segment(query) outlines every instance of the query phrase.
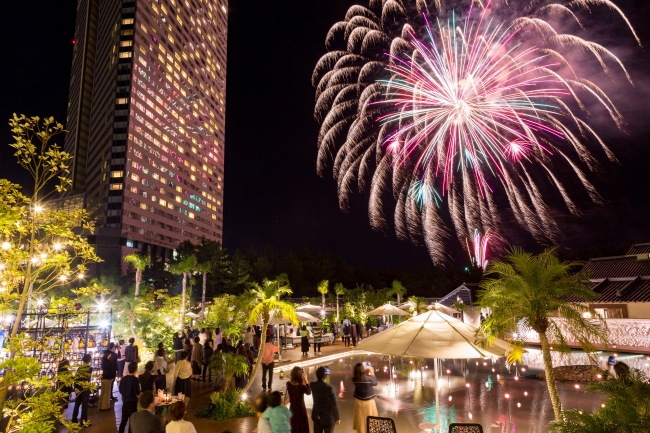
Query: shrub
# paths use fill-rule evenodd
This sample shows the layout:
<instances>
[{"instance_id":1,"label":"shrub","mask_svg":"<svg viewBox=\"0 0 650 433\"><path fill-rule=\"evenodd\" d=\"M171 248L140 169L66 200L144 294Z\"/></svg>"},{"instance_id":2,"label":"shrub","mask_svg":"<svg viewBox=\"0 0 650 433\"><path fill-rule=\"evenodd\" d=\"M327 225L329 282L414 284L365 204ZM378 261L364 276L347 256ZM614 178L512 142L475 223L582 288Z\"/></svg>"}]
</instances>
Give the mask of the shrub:
<instances>
[{"instance_id":1,"label":"shrub","mask_svg":"<svg viewBox=\"0 0 650 433\"><path fill-rule=\"evenodd\" d=\"M216 392L211 395L211 399L212 403L208 406L197 411L195 416L219 421L234 418L246 417L255 415L254 411L248 402L242 400L240 390L232 390L225 392Z\"/></svg>"}]
</instances>

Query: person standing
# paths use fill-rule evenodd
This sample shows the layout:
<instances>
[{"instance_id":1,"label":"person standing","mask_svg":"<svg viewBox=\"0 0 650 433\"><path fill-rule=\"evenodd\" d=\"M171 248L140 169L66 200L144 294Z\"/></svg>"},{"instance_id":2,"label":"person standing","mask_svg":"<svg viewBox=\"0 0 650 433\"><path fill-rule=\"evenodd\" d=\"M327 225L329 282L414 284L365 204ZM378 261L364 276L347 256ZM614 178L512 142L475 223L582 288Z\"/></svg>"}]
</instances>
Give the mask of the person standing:
<instances>
[{"instance_id":1,"label":"person standing","mask_svg":"<svg viewBox=\"0 0 650 433\"><path fill-rule=\"evenodd\" d=\"M138 346L134 344L136 339L130 337L129 341L129 345L125 349L125 369L124 374L128 374L127 368L129 363L134 362L137 364L139 361L140 363Z\"/></svg>"},{"instance_id":2,"label":"person standing","mask_svg":"<svg viewBox=\"0 0 650 433\"><path fill-rule=\"evenodd\" d=\"M181 332L179 331L174 334L173 339L173 348L175 356L174 362L178 362L180 359L180 354L183 350L183 342L184 338Z\"/></svg>"},{"instance_id":3,"label":"person standing","mask_svg":"<svg viewBox=\"0 0 650 433\"><path fill-rule=\"evenodd\" d=\"M154 414L155 408L155 398L153 392L149 391L145 391L141 393L139 400L140 409L129 417L129 427L130 433L163 433L163 429L161 423L161 418Z\"/></svg>"},{"instance_id":4,"label":"person standing","mask_svg":"<svg viewBox=\"0 0 650 433\"><path fill-rule=\"evenodd\" d=\"M157 368L155 382L156 390L166 390L166 375L169 371L169 369L165 354L164 348L159 348L154 359L155 364Z\"/></svg>"},{"instance_id":5,"label":"person standing","mask_svg":"<svg viewBox=\"0 0 650 433\"><path fill-rule=\"evenodd\" d=\"M311 389L304 370L297 366L292 369L290 376L290 380L287 384L287 393L289 397L290 405L290 409L292 414L291 421L291 433L310 433L306 407L305 405L304 396L311 394Z\"/></svg>"},{"instance_id":6,"label":"person standing","mask_svg":"<svg viewBox=\"0 0 650 433\"><path fill-rule=\"evenodd\" d=\"M249 344L252 348L254 345L254 336L255 334L251 326L248 326L245 333L244 338L244 340L245 344Z\"/></svg>"},{"instance_id":7,"label":"person standing","mask_svg":"<svg viewBox=\"0 0 650 433\"><path fill-rule=\"evenodd\" d=\"M344 344L345 348L350 346L350 325L345 323L346 318L343 323L343 329L342 333L343 337L342 337Z\"/></svg>"},{"instance_id":8,"label":"person standing","mask_svg":"<svg viewBox=\"0 0 650 433\"><path fill-rule=\"evenodd\" d=\"M364 364L358 363L354 366L353 375L353 382L355 386L355 390L353 396L355 400L354 406L353 429L360 433L366 433L367 421L367 416L378 416L378 413L375 399L374 388L378 382L375 376L373 367L368 362Z\"/></svg>"},{"instance_id":9,"label":"person standing","mask_svg":"<svg viewBox=\"0 0 650 433\"><path fill-rule=\"evenodd\" d=\"M362 323L360 322L362 321L358 321L356 325L357 333L357 337L358 341L361 341L363 336L363 330L364 328Z\"/></svg>"},{"instance_id":10,"label":"person standing","mask_svg":"<svg viewBox=\"0 0 650 433\"><path fill-rule=\"evenodd\" d=\"M312 329L314 348L314 355L320 355L321 353L321 343L323 332L321 325L317 322L313 328Z\"/></svg>"},{"instance_id":11,"label":"person standing","mask_svg":"<svg viewBox=\"0 0 650 433\"><path fill-rule=\"evenodd\" d=\"M112 386L116 376L116 369L113 360L115 354L110 350L105 350L103 354L101 365L102 371L100 400L99 405L99 410L103 411L110 410L111 406L112 390Z\"/></svg>"},{"instance_id":12,"label":"person standing","mask_svg":"<svg viewBox=\"0 0 650 433\"><path fill-rule=\"evenodd\" d=\"M314 424L314 433L332 433L335 425L340 424L340 415L336 395L333 387L325 381L325 379L330 370L322 366L316 370L317 381L310 384L313 397L312 420Z\"/></svg>"},{"instance_id":13,"label":"person standing","mask_svg":"<svg viewBox=\"0 0 650 433\"><path fill-rule=\"evenodd\" d=\"M266 402L267 397L265 393L261 393L255 400L254 405L254 410L256 411L258 420L257 427L257 433L272 433L271 427L268 419L263 418L262 416L268 406L267 401Z\"/></svg>"},{"instance_id":14,"label":"person standing","mask_svg":"<svg viewBox=\"0 0 650 433\"><path fill-rule=\"evenodd\" d=\"M306 327L307 326L303 325L300 331L301 341L301 348L302 354L303 356L307 356L309 351L309 332Z\"/></svg>"},{"instance_id":15,"label":"person standing","mask_svg":"<svg viewBox=\"0 0 650 433\"><path fill-rule=\"evenodd\" d=\"M196 433L196 430L192 423L184 420L185 415L187 410L187 407L185 403L181 401L173 403L170 408L170 412L171 422L167 425L165 429L166 433Z\"/></svg>"},{"instance_id":16,"label":"person standing","mask_svg":"<svg viewBox=\"0 0 650 433\"><path fill-rule=\"evenodd\" d=\"M261 336L262 334L261 327L257 325L255 325L254 328L255 334L254 341L254 345L258 350L261 344Z\"/></svg>"},{"instance_id":17,"label":"person standing","mask_svg":"<svg viewBox=\"0 0 650 433\"><path fill-rule=\"evenodd\" d=\"M191 383L192 367L189 361L187 360L188 356L187 352L182 351L181 356L181 360L177 362L174 370L175 374L176 380L174 387L174 394L183 393L186 397L191 397Z\"/></svg>"},{"instance_id":18,"label":"person standing","mask_svg":"<svg viewBox=\"0 0 650 433\"><path fill-rule=\"evenodd\" d=\"M136 376L137 368L137 363L131 362L126 365L128 375L122 378L120 382L119 389L122 396L122 411L120 424L118 429L118 433L124 433L128 421L131 415L137 411L138 399L141 393L139 380ZM129 433L131 433L131 429L129 429Z\"/></svg>"},{"instance_id":19,"label":"person standing","mask_svg":"<svg viewBox=\"0 0 650 433\"><path fill-rule=\"evenodd\" d=\"M152 373L154 369L154 361L148 361L145 366L144 373L139 376L140 387L142 392L149 391L153 392L154 388L155 377Z\"/></svg>"},{"instance_id":20,"label":"person standing","mask_svg":"<svg viewBox=\"0 0 650 433\"><path fill-rule=\"evenodd\" d=\"M210 362L213 354L212 340L207 340L204 346L203 351L203 362L202 381L205 382L206 380L206 371L208 374L208 381L212 381L212 371L209 367Z\"/></svg>"},{"instance_id":21,"label":"person standing","mask_svg":"<svg viewBox=\"0 0 650 433\"><path fill-rule=\"evenodd\" d=\"M73 409L72 420L73 424L78 422L78 411L81 406L81 416L80 420L82 424L87 423L86 425L91 425L88 421L88 411L90 395L90 389L88 389L88 382L90 382L92 371L90 364L92 357L90 354L85 354L82 359L82 365L77 370L75 377L75 391L76 395L74 408Z\"/></svg>"},{"instance_id":22,"label":"person standing","mask_svg":"<svg viewBox=\"0 0 650 433\"><path fill-rule=\"evenodd\" d=\"M208 339L208 335L205 328L201 328L201 330L199 334L198 333L199 342L203 347Z\"/></svg>"},{"instance_id":23,"label":"person standing","mask_svg":"<svg viewBox=\"0 0 650 433\"><path fill-rule=\"evenodd\" d=\"M119 340L118 349L118 361L117 378L121 379L124 375L125 367L125 352L126 346L124 340Z\"/></svg>"},{"instance_id":24,"label":"person standing","mask_svg":"<svg viewBox=\"0 0 650 433\"><path fill-rule=\"evenodd\" d=\"M222 344L223 336L220 327L217 327L215 330L214 343L215 346L213 347L217 347L220 344Z\"/></svg>"},{"instance_id":25,"label":"person standing","mask_svg":"<svg viewBox=\"0 0 650 433\"><path fill-rule=\"evenodd\" d=\"M191 357L191 361L193 372L193 376L194 374L193 380L200 380L200 376L202 368L203 362L203 347L200 343L200 337L194 337L194 343L192 347Z\"/></svg>"},{"instance_id":26,"label":"person standing","mask_svg":"<svg viewBox=\"0 0 650 433\"><path fill-rule=\"evenodd\" d=\"M280 324L279 327L278 333L279 337L279 343L282 348L284 348L286 345L286 328L284 324Z\"/></svg>"},{"instance_id":27,"label":"person standing","mask_svg":"<svg viewBox=\"0 0 650 433\"><path fill-rule=\"evenodd\" d=\"M115 343L111 342L107 348L112 352L111 361L113 365L113 371L115 371L114 378L110 386L110 400L117 400L117 397L114 397L113 394L114 384L116 380L119 368L118 361L119 355L119 351Z\"/></svg>"},{"instance_id":28,"label":"person standing","mask_svg":"<svg viewBox=\"0 0 650 433\"><path fill-rule=\"evenodd\" d=\"M275 350L276 348L272 342L271 337L267 337L267 339L262 357L262 390L266 392L267 386L266 387L267 382L266 378L268 373L268 388L270 392L272 389L274 362Z\"/></svg>"},{"instance_id":29,"label":"person standing","mask_svg":"<svg viewBox=\"0 0 650 433\"><path fill-rule=\"evenodd\" d=\"M350 328L351 345L354 347L356 347L357 343L357 328L355 323L351 323Z\"/></svg>"}]
</instances>

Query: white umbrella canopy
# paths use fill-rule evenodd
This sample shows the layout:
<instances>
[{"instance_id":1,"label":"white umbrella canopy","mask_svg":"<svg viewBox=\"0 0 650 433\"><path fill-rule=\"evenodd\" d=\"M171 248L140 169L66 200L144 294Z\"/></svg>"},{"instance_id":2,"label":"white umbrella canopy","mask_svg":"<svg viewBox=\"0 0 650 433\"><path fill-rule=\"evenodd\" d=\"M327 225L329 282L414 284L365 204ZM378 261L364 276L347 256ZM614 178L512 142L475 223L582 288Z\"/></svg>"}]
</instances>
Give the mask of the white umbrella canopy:
<instances>
[{"instance_id":1,"label":"white umbrella canopy","mask_svg":"<svg viewBox=\"0 0 650 433\"><path fill-rule=\"evenodd\" d=\"M335 309L328 307L324 307L311 304L308 303L303 305L296 307L296 311L299 312L316 312L320 313L322 311L331 312L329 311L334 311Z\"/></svg>"},{"instance_id":2,"label":"white umbrella canopy","mask_svg":"<svg viewBox=\"0 0 650 433\"><path fill-rule=\"evenodd\" d=\"M299 322L321 322L321 320L305 312L303 312L297 311L296 313Z\"/></svg>"},{"instance_id":3,"label":"white umbrella canopy","mask_svg":"<svg viewBox=\"0 0 650 433\"><path fill-rule=\"evenodd\" d=\"M365 314L371 316L382 316L387 315L408 316L409 313L397 307L390 304L386 304L371 311Z\"/></svg>"},{"instance_id":4,"label":"white umbrella canopy","mask_svg":"<svg viewBox=\"0 0 650 433\"><path fill-rule=\"evenodd\" d=\"M372 337L364 340L358 345L358 349L383 354L397 356L407 356L423 358L448 359L499 357L505 356L509 346L507 342L497 339L491 347L483 348L479 346L475 333L476 329L459 320L437 310L433 309L414 317ZM439 387L435 385L436 419L436 428L440 433L439 398ZM435 383L438 384L438 364L437 359L434 364Z\"/></svg>"},{"instance_id":5,"label":"white umbrella canopy","mask_svg":"<svg viewBox=\"0 0 650 433\"><path fill-rule=\"evenodd\" d=\"M480 348L475 335L475 329L459 320L436 310L431 310L409 319L395 326L372 337L362 340L358 347L361 350L397 356L408 356L424 358L458 359L467 358L500 357L505 356L509 344L501 339L490 348Z\"/></svg>"}]
</instances>

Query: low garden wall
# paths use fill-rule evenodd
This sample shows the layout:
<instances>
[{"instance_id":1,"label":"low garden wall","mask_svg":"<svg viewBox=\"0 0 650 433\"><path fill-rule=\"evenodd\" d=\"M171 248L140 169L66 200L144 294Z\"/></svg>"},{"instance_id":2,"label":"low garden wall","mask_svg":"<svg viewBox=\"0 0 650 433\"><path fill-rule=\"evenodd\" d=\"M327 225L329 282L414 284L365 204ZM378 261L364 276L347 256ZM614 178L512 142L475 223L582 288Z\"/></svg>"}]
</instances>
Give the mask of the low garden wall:
<instances>
[{"instance_id":1,"label":"low garden wall","mask_svg":"<svg viewBox=\"0 0 650 433\"><path fill-rule=\"evenodd\" d=\"M574 365L570 366L560 366L553 368L556 381L586 382L592 382L602 380L603 374L603 370L597 367L590 365ZM541 379L545 379L545 373L543 372L536 376Z\"/></svg>"}]
</instances>

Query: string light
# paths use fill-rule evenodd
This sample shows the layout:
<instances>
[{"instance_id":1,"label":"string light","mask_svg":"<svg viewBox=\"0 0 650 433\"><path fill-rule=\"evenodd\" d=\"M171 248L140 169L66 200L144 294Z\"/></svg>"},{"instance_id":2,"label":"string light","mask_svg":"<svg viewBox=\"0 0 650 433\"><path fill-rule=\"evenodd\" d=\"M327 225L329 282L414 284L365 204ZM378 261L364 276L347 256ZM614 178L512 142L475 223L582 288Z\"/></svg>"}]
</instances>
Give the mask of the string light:
<instances>
[{"instance_id":1,"label":"string light","mask_svg":"<svg viewBox=\"0 0 650 433\"><path fill-rule=\"evenodd\" d=\"M7 250L11 248L11 243L7 241L3 241L5 242L2 242L2 248L5 250Z\"/></svg>"}]
</instances>

